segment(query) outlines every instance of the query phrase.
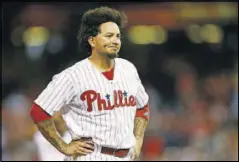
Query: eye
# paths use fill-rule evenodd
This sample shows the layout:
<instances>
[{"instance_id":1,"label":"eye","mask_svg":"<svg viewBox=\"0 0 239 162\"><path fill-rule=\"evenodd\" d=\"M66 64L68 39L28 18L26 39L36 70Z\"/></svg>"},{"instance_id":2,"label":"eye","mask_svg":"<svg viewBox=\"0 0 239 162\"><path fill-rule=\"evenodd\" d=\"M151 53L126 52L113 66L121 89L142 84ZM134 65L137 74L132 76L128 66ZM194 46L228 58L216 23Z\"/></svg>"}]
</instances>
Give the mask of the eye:
<instances>
[{"instance_id":1,"label":"eye","mask_svg":"<svg viewBox=\"0 0 239 162\"><path fill-rule=\"evenodd\" d=\"M124 38L120 35L117 35L117 38L122 39Z\"/></svg>"}]
</instances>

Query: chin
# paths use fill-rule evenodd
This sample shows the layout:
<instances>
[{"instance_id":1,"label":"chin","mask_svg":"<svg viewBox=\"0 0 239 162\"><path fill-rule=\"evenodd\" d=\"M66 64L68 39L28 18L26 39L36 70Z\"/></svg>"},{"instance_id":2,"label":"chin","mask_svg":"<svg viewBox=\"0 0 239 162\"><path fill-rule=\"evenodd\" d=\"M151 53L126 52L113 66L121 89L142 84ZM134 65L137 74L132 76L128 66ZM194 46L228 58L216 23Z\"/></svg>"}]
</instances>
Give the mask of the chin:
<instances>
[{"instance_id":1,"label":"chin","mask_svg":"<svg viewBox=\"0 0 239 162\"><path fill-rule=\"evenodd\" d=\"M115 54L111 53L113 54L106 54L106 57L110 59L114 59L118 57L118 53L113 53Z\"/></svg>"}]
</instances>

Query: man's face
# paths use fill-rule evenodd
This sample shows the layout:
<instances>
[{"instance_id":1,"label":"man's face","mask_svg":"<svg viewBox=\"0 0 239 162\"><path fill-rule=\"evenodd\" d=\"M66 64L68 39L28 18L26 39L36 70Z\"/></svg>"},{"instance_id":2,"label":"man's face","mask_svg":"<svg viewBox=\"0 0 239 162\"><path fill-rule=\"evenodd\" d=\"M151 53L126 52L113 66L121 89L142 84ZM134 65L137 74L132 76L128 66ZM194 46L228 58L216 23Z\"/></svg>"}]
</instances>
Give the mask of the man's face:
<instances>
[{"instance_id":1,"label":"man's face","mask_svg":"<svg viewBox=\"0 0 239 162\"><path fill-rule=\"evenodd\" d=\"M111 59L113 59L117 57L121 46L121 42L120 37L121 37L119 28L117 24L112 22L107 22L100 25L99 33L94 37L95 42L94 49L99 54L105 55L107 57Z\"/></svg>"}]
</instances>

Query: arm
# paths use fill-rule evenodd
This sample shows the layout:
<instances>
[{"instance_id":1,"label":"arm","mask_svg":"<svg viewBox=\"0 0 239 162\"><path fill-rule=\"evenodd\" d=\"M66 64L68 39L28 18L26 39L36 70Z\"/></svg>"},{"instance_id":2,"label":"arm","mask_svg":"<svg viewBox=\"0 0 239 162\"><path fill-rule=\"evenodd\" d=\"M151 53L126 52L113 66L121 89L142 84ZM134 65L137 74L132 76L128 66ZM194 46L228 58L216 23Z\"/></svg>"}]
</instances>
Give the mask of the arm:
<instances>
[{"instance_id":1,"label":"arm","mask_svg":"<svg viewBox=\"0 0 239 162\"><path fill-rule=\"evenodd\" d=\"M88 153L92 152L93 148L92 146L87 143L83 141L73 141L69 144L66 144L58 134L55 126L54 121L55 116L53 117L46 113L41 107L36 104L34 104L30 112L30 114L32 118L33 119L42 135L59 151L64 154L69 156L84 155L88 154Z\"/></svg>"},{"instance_id":2,"label":"arm","mask_svg":"<svg viewBox=\"0 0 239 162\"><path fill-rule=\"evenodd\" d=\"M57 133L57 131L54 123L51 117L50 119L44 120L37 123L36 124L39 130L46 139L59 151L64 154L68 154L67 149L66 151L67 145L61 138Z\"/></svg>"},{"instance_id":3,"label":"arm","mask_svg":"<svg viewBox=\"0 0 239 162\"><path fill-rule=\"evenodd\" d=\"M145 89L141 81L136 68L133 65L133 72L135 76L136 80L136 82L138 85L138 89L136 95L135 94L136 100L136 107L137 109L135 118L134 123L134 133L136 140L135 150L134 151L131 158L132 159L134 160L137 159L141 151L142 146L144 137L145 130L149 119L149 106L148 101L149 103L149 97L145 90Z\"/></svg>"},{"instance_id":4,"label":"arm","mask_svg":"<svg viewBox=\"0 0 239 162\"><path fill-rule=\"evenodd\" d=\"M51 116L47 113L39 106L36 104L34 104L30 112L30 115L36 124L36 125L43 136L59 151L64 154L66 153L66 151L65 149L67 145L58 135L54 122L55 117L56 118L58 118L59 115L56 112L56 115Z\"/></svg>"},{"instance_id":5,"label":"arm","mask_svg":"<svg viewBox=\"0 0 239 162\"><path fill-rule=\"evenodd\" d=\"M136 138L136 146L135 155L136 153L135 158L137 158L138 157L141 151L142 146L144 137L144 134L148 121L143 118L139 117L137 117L135 118L134 127L135 127L134 130L134 134Z\"/></svg>"},{"instance_id":6,"label":"arm","mask_svg":"<svg viewBox=\"0 0 239 162\"><path fill-rule=\"evenodd\" d=\"M57 131L62 137L64 134L68 129L65 121L63 117L59 111L55 113L53 117L53 121L55 125Z\"/></svg>"},{"instance_id":7,"label":"arm","mask_svg":"<svg viewBox=\"0 0 239 162\"><path fill-rule=\"evenodd\" d=\"M135 154L133 158L134 159L138 158L139 154L140 154L143 142L145 131L146 128L148 123L148 117L149 105L147 104L144 108L137 110L136 116L134 122L134 134L136 139Z\"/></svg>"}]
</instances>

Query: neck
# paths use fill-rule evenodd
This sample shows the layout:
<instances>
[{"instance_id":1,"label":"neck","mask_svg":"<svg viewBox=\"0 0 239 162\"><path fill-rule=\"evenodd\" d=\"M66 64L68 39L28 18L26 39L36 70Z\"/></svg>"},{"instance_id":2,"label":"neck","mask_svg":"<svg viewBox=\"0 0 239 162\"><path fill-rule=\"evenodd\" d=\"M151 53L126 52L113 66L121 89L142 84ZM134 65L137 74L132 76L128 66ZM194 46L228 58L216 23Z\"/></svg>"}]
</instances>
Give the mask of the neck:
<instances>
[{"instance_id":1,"label":"neck","mask_svg":"<svg viewBox=\"0 0 239 162\"><path fill-rule=\"evenodd\" d=\"M106 71L110 69L114 66L114 60L112 59L110 59L105 56L92 52L92 54L89 58L90 61L101 71Z\"/></svg>"}]
</instances>

